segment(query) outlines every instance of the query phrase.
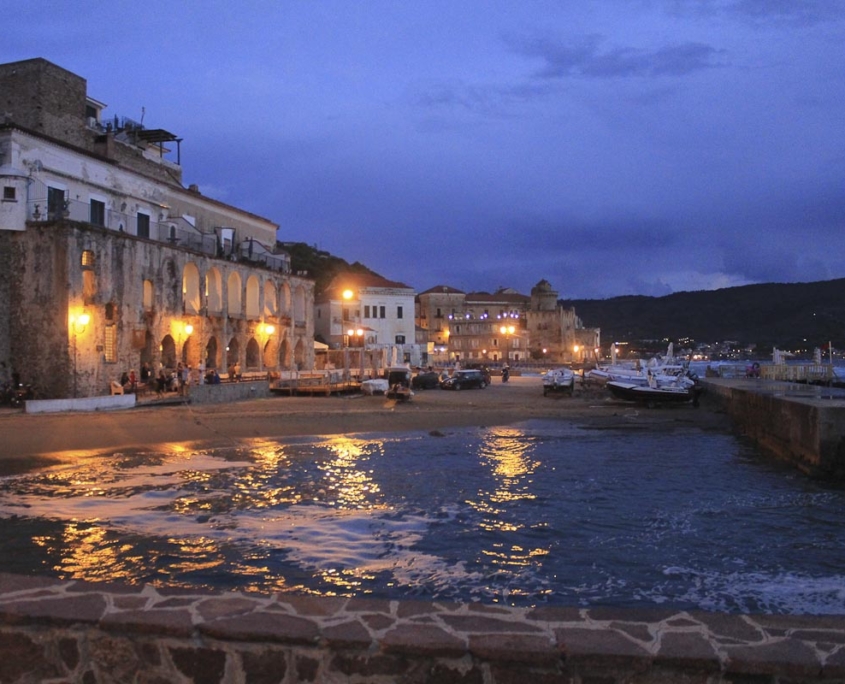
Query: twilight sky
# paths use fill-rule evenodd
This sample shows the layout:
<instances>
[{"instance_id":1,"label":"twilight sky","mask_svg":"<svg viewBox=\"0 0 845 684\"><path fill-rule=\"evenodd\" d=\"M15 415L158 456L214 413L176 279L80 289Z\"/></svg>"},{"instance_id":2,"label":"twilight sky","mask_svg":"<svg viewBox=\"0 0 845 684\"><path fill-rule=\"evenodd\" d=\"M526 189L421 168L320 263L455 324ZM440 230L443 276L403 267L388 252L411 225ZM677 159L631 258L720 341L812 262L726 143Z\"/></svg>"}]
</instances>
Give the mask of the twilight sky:
<instances>
[{"instance_id":1,"label":"twilight sky","mask_svg":"<svg viewBox=\"0 0 845 684\"><path fill-rule=\"evenodd\" d=\"M183 183L197 183L203 193L280 223L279 239L309 243L422 291L440 283L476 292L508 285L526 294L544 277L566 298L602 298L626 294L658 295L762 282L811 281L845 277L845 0L360 0L210 0L193 2L173 0L31 0L4 6L0 63L41 56L87 79L89 96L109 104L103 116L128 116L182 137Z\"/></svg>"}]
</instances>

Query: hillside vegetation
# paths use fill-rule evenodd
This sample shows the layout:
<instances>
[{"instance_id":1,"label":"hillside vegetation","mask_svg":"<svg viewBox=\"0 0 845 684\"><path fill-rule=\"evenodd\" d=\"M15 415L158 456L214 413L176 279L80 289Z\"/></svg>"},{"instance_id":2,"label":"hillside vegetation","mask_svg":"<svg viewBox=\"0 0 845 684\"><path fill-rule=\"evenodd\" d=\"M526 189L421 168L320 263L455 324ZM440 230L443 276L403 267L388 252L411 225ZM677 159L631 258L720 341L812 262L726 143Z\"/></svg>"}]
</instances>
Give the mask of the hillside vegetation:
<instances>
[{"instance_id":1,"label":"hillside vegetation","mask_svg":"<svg viewBox=\"0 0 845 684\"><path fill-rule=\"evenodd\" d=\"M750 285L711 291L682 292L660 297L636 296L617 297L604 300L565 300L563 305L574 308L586 327L601 327L602 341L679 340L690 338L699 342L738 341L741 345L755 344L760 348L795 349L821 347L829 342L839 349L845 348L845 279L806 283Z\"/></svg>"}]
</instances>

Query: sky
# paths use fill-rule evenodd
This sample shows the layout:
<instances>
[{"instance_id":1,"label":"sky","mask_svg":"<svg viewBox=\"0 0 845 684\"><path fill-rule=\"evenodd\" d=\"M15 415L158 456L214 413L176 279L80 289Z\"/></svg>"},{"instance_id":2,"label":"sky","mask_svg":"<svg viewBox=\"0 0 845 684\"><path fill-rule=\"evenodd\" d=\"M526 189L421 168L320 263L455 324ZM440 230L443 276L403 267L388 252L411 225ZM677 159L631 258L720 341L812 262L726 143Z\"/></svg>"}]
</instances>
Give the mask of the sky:
<instances>
[{"instance_id":1,"label":"sky","mask_svg":"<svg viewBox=\"0 0 845 684\"><path fill-rule=\"evenodd\" d=\"M108 105L103 117L126 116L180 136L184 185L196 183L204 194L279 223L278 239L310 244L421 291L444 284L472 293L510 287L525 294L544 278L567 300L638 294L653 296L766 282L805 282L845 277L845 0L325 0L183 0L31 0L4 7L0 62L42 57L88 80L88 95Z\"/></svg>"}]
</instances>

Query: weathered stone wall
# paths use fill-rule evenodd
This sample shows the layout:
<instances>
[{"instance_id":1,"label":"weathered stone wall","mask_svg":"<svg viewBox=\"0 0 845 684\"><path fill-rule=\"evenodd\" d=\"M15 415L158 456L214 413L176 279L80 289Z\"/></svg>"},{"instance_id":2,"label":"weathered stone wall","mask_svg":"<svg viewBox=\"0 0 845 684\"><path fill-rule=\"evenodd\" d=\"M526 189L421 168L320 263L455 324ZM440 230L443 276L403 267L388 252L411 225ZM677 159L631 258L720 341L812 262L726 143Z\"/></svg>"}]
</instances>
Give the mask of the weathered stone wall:
<instances>
[{"instance_id":1,"label":"weathered stone wall","mask_svg":"<svg viewBox=\"0 0 845 684\"><path fill-rule=\"evenodd\" d=\"M753 379L717 379L707 378L702 381L708 391L720 400L740 432L752 439L764 450L814 476L845 478L845 393L837 397L837 391L827 388Z\"/></svg>"},{"instance_id":2,"label":"weathered stone wall","mask_svg":"<svg viewBox=\"0 0 845 684\"><path fill-rule=\"evenodd\" d=\"M0 682L14 684L46 681L87 684L122 682L181 682L270 684L331 683L484 684L801 684L842 682L845 675L845 617L732 615L659 609L646 610L554 608L511 608L492 605L220 593L89 584L0 574Z\"/></svg>"},{"instance_id":3,"label":"weathered stone wall","mask_svg":"<svg viewBox=\"0 0 845 684\"><path fill-rule=\"evenodd\" d=\"M0 361L4 361L7 365L12 364L10 331L11 325L10 315L11 269L11 260L12 242L9 233L0 230Z\"/></svg>"},{"instance_id":4,"label":"weathered stone wall","mask_svg":"<svg viewBox=\"0 0 845 684\"><path fill-rule=\"evenodd\" d=\"M0 65L0 113L8 113L11 120L20 125L43 134L66 141L70 144L82 147L90 146L90 136L85 126L86 97L86 80L43 59L37 58Z\"/></svg>"},{"instance_id":5,"label":"weathered stone wall","mask_svg":"<svg viewBox=\"0 0 845 684\"><path fill-rule=\"evenodd\" d=\"M10 302L10 354L24 381L37 384L40 399L108 394L110 380L118 380L124 371L140 369L142 360L148 360L155 371L162 360L161 343L171 337L179 360L185 344L187 361L196 368L204 359L209 340L216 339L218 368L226 365L225 347L234 340L242 370L251 370L245 354L250 340L267 341L268 336L261 337L260 325L266 320L273 323L274 354L260 362L273 370L290 363L294 348L301 349L301 368L313 368L313 316L297 322L289 309L280 311L278 316L265 316L263 302L267 282L278 292L285 286L304 290L305 312L313 300L313 282L236 262L226 261L87 224L60 221L29 224L25 232L7 233L3 242L9 245L11 284L6 302ZM182 293L183 275L188 264L196 267L199 287L212 267L222 275L225 304L229 273L238 273L243 289L251 275L259 279L257 313L249 317L242 311L224 310L215 314L187 313L183 310ZM68 316L84 311L90 315L90 323L74 335ZM143 305L143 281L153 283L154 301L152 308ZM114 332L116 351L113 362L106 358L107 336ZM83 252L90 252L92 265L87 283L82 261ZM245 288L237 297L241 303L247 299ZM191 334L183 332L189 322L195 328Z\"/></svg>"}]
</instances>

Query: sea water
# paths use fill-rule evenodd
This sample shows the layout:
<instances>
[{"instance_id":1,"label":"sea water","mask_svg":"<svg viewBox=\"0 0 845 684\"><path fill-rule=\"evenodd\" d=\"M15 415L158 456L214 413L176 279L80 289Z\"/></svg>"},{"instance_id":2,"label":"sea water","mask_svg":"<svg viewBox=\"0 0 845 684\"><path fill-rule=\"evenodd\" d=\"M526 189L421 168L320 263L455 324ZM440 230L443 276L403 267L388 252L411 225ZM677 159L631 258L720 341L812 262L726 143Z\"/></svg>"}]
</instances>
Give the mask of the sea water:
<instances>
[{"instance_id":1,"label":"sea water","mask_svg":"<svg viewBox=\"0 0 845 684\"><path fill-rule=\"evenodd\" d=\"M330 595L496 602L518 605L651 606L743 612L845 614L845 491L762 458L752 446L732 435L679 425L663 430L642 430L621 420L615 429L587 429L570 422L531 421L513 426L252 442L228 448L186 449L181 445L162 445L146 451L76 458L73 463L0 479L0 568L5 571L98 581Z\"/></svg>"}]
</instances>

